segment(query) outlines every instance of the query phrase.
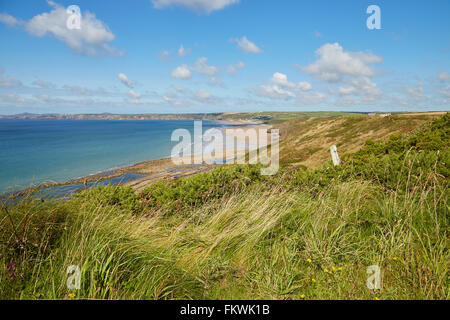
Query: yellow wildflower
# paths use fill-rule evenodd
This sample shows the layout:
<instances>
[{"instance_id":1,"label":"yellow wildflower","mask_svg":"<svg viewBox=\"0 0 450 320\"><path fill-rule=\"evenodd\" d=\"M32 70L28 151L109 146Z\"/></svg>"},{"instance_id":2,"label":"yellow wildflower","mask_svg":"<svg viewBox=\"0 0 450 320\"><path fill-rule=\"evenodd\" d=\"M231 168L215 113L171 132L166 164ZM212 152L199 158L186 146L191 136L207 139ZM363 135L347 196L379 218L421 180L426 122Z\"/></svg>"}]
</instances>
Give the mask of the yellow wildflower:
<instances>
[{"instance_id":1,"label":"yellow wildflower","mask_svg":"<svg viewBox=\"0 0 450 320\"><path fill-rule=\"evenodd\" d=\"M330 271L326 268L324 268L324 272L327 273Z\"/></svg>"},{"instance_id":2,"label":"yellow wildflower","mask_svg":"<svg viewBox=\"0 0 450 320\"><path fill-rule=\"evenodd\" d=\"M301 299L305 299L305 295L303 294L301 294L300 297Z\"/></svg>"},{"instance_id":3,"label":"yellow wildflower","mask_svg":"<svg viewBox=\"0 0 450 320\"><path fill-rule=\"evenodd\" d=\"M309 258L305 260L309 263L310 263L313 261Z\"/></svg>"},{"instance_id":4,"label":"yellow wildflower","mask_svg":"<svg viewBox=\"0 0 450 320\"><path fill-rule=\"evenodd\" d=\"M73 293L71 293L68 295L70 299L74 299L75 298L75 294Z\"/></svg>"},{"instance_id":5,"label":"yellow wildflower","mask_svg":"<svg viewBox=\"0 0 450 320\"><path fill-rule=\"evenodd\" d=\"M375 296L375 300L380 300L380 298L376 297Z\"/></svg>"},{"instance_id":6,"label":"yellow wildflower","mask_svg":"<svg viewBox=\"0 0 450 320\"><path fill-rule=\"evenodd\" d=\"M312 278L312 282L315 283L316 281L316 279Z\"/></svg>"}]
</instances>

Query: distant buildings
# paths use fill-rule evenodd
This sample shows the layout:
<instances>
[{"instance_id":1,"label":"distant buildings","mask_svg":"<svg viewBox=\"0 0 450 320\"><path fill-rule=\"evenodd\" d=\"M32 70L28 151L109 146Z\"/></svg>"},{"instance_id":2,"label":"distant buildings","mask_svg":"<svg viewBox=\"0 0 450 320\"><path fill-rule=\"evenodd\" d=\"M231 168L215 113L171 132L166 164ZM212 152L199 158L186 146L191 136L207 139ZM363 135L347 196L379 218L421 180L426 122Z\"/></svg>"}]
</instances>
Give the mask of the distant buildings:
<instances>
[{"instance_id":1,"label":"distant buildings","mask_svg":"<svg viewBox=\"0 0 450 320\"><path fill-rule=\"evenodd\" d=\"M385 117L391 116L391 113L385 113L381 114L373 113L368 113L368 116L371 117L378 117L376 116L384 118Z\"/></svg>"}]
</instances>

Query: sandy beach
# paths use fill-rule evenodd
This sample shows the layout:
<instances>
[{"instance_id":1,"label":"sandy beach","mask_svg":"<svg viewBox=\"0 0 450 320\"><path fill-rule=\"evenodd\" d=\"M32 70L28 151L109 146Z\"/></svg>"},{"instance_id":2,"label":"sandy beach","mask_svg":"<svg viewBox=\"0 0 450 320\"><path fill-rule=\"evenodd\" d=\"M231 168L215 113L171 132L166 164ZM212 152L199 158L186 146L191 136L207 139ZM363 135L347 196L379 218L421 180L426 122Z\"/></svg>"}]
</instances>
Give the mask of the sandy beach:
<instances>
[{"instance_id":1,"label":"sandy beach","mask_svg":"<svg viewBox=\"0 0 450 320\"><path fill-rule=\"evenodd\" d=\"M223 161L215 162L216 158L210 154L203 154L203 164L189 164L175 165L171 158L167 158L139 163L127 168L119 169L120 173L134 173L145 174L145 176L139 179L124 184L133 188L137 191L140 191L156 181L164 179L167 180L176 179L189 176L203 172L209 171L220 165L233 164L238 160L222 158ZM272 126L241 120L243 121L221 122L234 127L231 128L249 129L249 128L257 130L264 129L269 130ZM236 155L239 151L250 152L254 157L254 151L258 149L250 146L249 148L236 148ZM193 163L193 156L183 158L183 163ZM222 129L225 138L227 129ZM266 145L259 145L259 148L266 147Z\"/></svg>"}]
</instances>

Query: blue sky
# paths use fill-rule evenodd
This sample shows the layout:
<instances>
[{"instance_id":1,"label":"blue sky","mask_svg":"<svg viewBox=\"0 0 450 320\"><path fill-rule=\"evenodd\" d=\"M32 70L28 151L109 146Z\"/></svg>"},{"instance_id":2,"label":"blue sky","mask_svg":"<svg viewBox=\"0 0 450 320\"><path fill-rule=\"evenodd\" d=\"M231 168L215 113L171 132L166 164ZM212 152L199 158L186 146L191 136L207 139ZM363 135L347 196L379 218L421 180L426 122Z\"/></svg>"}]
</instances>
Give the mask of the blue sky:
<instances>
[{"instance_id":1,"label":"blue sky","mask_svg":"<svg viewBox=\"0 0 450 320\"><path fill-rule=\"evenodd\" d=\"M180 113L203 112L292 111L413 111L450 110L450 4L449 0L419 1L381 1L213 0L176 0L86 1L0 0L0 114L32 113ZM365 11L369 5L378 5L381 11L381 29L368 30L366 21L369 16ZM66 23L70 15L65 11L69 5L77 5L81 10L80 29L68 29Z\"/></svg>"}]
</instances>

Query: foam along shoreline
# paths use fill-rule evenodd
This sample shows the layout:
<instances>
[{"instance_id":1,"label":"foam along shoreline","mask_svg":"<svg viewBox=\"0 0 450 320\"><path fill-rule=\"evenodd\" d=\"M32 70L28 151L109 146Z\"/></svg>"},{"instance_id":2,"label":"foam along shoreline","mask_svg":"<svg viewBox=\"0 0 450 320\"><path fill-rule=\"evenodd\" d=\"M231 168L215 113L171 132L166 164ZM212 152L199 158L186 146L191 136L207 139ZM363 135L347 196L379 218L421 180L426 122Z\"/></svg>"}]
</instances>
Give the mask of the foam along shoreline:
<instances>
[{"instance_id":1,"label":"foam along shoreline","mask_svg":"<svg viewBox=\"0 0 450 320\"><path fill-rule=\"evenodd\" d=\"M232 157L226 158L226 153L224 158L218 159L211 155L209 151L203 148L203 162L195 165L193 159L194 155L184 157L184 163L192 163L178 165L174 164L171 158L164 158L136 163L129 166L114 169L110 169L83 177L60 182L43 184L7 194L0 195L0 199L12 199L29 194L34 194L43 199L63 198L85 188L108 184L130 186L138 192L155 182L164 179L168 180L175 179L209 171L217 166L234 163L237 157ZM268 129L272 128L271 126L246 120L238 121L215 121L230 127L221 129L226 138L226 129L257 129ZM236 151L238 155L241 151L251 153L258 149L258 146L249 145L245 146L237 146ZM259 148L263 148L267 145L260 145ZM268 134L268 141L270 141L270 134Z\"/></svg>"}]
</instances>

